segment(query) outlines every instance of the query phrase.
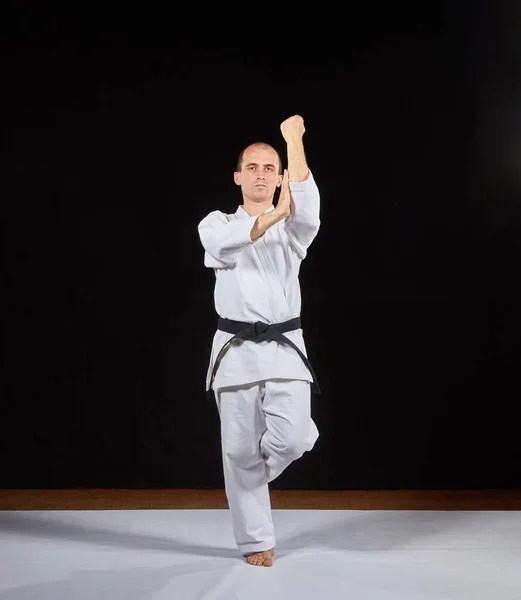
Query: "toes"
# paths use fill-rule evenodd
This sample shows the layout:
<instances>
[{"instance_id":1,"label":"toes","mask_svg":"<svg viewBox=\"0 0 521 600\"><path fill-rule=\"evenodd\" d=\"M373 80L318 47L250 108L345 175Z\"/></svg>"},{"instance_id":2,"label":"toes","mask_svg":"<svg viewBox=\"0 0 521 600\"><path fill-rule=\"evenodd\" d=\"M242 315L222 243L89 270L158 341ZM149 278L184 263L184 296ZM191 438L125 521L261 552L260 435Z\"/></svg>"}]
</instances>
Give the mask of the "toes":
<instances>
[{"instance_id":1,"label":"toes","mask_svg":"<svg viewBox=\"0 0 521 600\"><path fill-rule=\"evenodd\" d=\"M250 555L245 559L248 564L255 566L272 566L273 564L272 558L273 554L269 552L257 553Z\"/></svg>"}]
</instances>

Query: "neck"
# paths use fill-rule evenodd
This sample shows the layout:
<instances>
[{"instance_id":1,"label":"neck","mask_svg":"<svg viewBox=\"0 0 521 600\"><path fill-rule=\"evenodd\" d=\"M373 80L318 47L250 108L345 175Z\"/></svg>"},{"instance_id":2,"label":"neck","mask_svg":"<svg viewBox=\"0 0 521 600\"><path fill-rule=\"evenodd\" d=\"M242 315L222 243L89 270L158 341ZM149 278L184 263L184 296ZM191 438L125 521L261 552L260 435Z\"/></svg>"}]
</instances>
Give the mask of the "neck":
<instances>
[{"instance_id":1,"label":"neck","mask_svg":"<svg viewBox=\"0 0 521 600\"><path fill-rule=\"evenodd\" d=\"M257 216L264 213L272 204L272 200L267 200L260 202L252 202L245 198L244 197L242 206L245 211L250 216Z\"/></svg>"}]
</instances>

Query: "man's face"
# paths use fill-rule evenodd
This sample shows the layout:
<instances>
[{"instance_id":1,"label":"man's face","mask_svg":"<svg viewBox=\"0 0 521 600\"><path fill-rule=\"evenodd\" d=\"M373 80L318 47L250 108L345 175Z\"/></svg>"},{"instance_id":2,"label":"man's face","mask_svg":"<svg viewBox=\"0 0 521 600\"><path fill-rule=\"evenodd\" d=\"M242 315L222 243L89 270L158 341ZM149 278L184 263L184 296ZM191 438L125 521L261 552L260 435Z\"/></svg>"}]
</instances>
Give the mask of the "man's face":
<instances>
[{"instance_id":1,"label":"man's face","mask_svg":"<svg viewBox=\"0 0 521 600\"><path fill-rule=\"evenodd\" d=\"M255 202L262 202L273 199L277 187L281 186L282 180L282 175L279 175L279 165L278 156L275 150L267 146L259 146L255 145L249 147L244 151L242 160L241 171L234 173L234 180L237 185L241 186L243 196L250 201Z\"/></svg>"}]
</instances>

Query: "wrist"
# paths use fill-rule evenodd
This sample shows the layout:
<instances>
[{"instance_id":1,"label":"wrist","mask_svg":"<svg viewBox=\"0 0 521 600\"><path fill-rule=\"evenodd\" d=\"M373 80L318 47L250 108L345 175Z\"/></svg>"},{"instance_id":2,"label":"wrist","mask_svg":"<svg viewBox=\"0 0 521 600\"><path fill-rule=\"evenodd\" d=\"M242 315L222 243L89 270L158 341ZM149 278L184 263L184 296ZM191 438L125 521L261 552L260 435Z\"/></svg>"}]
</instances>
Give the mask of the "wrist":
<instances>
[{"instance_id":1,"label":"wrist","mask_svg":"<svg viewBox=\"0 0 521 600\"><path fill-rule=\"evenodd\" d=\"M302 136L298 135L293 136L289 137L286 139L286 143L288 147L292 147L302 145L303 141L303 140Z\"/></svg>"},{"instance_id":2,"label":"wrist","mask_svg":"<svg viewBox=\"0 0 521 600\"><path fill-rule=\"evenodd\" d=\"M279 205L272 211L277 222L283 218L287 217L290 213L290 211L289 207L282 207Z\"/></svg>"}]
</instances>

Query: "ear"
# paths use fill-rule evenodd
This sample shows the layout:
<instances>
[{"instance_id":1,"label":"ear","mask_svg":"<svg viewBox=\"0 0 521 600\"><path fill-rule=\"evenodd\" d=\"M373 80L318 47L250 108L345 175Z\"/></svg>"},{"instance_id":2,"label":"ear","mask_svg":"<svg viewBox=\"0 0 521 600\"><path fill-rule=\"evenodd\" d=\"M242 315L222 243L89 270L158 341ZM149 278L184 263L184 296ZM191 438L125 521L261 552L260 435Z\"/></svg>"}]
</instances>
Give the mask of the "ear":
<instances>
[{"instance_id":1,"label":"ear","mask_svg":"<svg viewBox=\"0 0 521 600\"><path fill-rule=\"evenodd\" d=\"M283 175L278 175L277 180L276 187L280 187L282 183L283 179Z\"/></svg>"},{"instance_id":2,"label":"ear","mask_svg":"<svg viewBox=\"0 0 521 600\"><path fill-rule=\"evenodd\" d=\"M239 186L241 185L240 178L240 172L235 171L234 174L234 180L235 184Z\"/></svg>"}]
</instances>

